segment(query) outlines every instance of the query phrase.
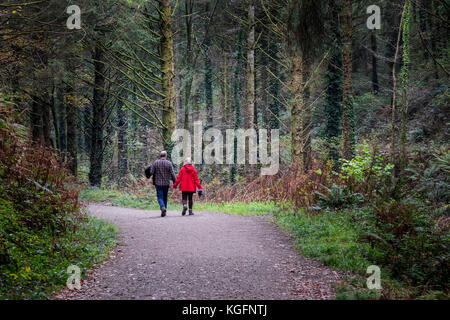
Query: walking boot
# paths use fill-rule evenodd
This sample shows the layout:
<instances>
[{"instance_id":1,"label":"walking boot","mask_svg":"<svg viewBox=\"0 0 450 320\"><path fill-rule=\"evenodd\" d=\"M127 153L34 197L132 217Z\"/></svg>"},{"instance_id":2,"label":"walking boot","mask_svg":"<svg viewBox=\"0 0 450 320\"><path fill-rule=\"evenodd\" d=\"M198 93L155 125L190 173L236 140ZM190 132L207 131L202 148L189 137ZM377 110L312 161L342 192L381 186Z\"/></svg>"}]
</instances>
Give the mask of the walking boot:
<instances>
[{"instance_id":1,"label":"walking boot","mask_svg":"<svg viewBox=\"0 0 450 320\"><path fill-rule=\"evenodd\" d=\"M183 206L182 215L183 217L186 213L187 209L187 205L185 204Z\"/></svg>"},{"instance_id":2,"label":"walking boot","mask_svg":"<svg viewBox=\"0 0 450 320\"><path fill-rule=\"evenodd\" d=\"M166 215L166 209L167 208L163 207L161 209L161 217L165 217Z\"/></svg>"},{"instance_id":3,"label":"walking boot","mask_svg":"<svg viewBox=\"0 0 450 320\"><path fill-rule=\"evenodd\" d=\"M193 211L191 210L193 209L189 209L189 215L194 215Z\"/></svg>"}]
</instances>

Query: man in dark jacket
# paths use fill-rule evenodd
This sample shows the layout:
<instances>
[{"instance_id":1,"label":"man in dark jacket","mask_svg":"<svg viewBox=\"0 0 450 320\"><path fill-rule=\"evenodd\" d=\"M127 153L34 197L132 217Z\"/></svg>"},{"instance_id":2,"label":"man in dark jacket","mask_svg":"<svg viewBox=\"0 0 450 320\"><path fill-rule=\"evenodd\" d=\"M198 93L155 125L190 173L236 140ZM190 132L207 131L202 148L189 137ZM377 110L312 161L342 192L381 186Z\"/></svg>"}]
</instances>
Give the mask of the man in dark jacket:
<instances>
[{"instance_id":1,"label":"man in dark jacket","mask_svg":"<svg viewBox=\"0 0 450 320\"><path fill-rule=\"evenodd\" d=\"M161 211L161 215L163 218L166 214L168 198L168 191L171 184L171 179L174 183L176 181L176 177L174 171L173 165L167 158L167 152L163 150L160 154L160 159L156 160L150 167L146 169L146 174L147 178L153 177L153 183L156 189L158 202L160 206Z\"/></svg>"}]
</instances>

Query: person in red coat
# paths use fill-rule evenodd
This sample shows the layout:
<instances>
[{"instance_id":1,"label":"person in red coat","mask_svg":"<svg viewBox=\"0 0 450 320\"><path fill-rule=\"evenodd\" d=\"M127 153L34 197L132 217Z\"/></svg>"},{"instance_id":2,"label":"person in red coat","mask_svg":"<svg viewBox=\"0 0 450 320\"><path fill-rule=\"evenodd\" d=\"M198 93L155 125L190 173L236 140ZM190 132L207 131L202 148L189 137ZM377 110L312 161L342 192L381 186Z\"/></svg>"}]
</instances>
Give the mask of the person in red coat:
<instances>
[{"instance_id":1,"label":"person in red coat","mask_svg":"<svg viewBox=\"0 0 450 320\"><path fill-rule=\"evenodd\" d=\"M179 185L182 192L182 200L183 208L182 215L185 216L189 203L189 215L193 215L193 195L198 188L198 195L202 197L202 187L198 178L197 171L192 165L192 161L190 157L186 158L184 166L181 169L173 186L175 189Z\"/></svg>"}]
</instances>

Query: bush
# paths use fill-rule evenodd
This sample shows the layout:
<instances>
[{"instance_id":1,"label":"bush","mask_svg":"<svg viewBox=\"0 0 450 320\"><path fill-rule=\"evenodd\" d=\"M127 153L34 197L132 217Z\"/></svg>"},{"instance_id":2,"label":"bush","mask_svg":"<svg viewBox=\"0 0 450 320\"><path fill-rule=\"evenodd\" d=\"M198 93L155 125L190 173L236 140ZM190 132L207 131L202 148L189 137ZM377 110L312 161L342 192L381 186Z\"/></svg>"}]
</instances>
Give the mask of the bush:
<instances>
[{"instance_id":1,"label":"bush","mask_svg":"<svg viewBox=\"0 0 450 320\"><path fill-rule=\"evenodd\" d=\"M53 150L31 143L26 134L25 128L20 125L20 116L14 109L12 105L0 100L0 298L7 299L44 298L67 279L66 268L71 264L76 264L82 268L94 263L105 254L113 244L115 230L111 225L93 218L88 219L78 206L78 192L67 166Z\"/></svg>"},{"instance_id":2,"label":"bush","mask_svg":"<svg viewBox=\"0 0 450 320\"><path fill-rule=\"evenodd\" d=\"M422 212L409 203L392 201L392 202L379 204L373 210L375 230L377 237L373 237L370 242L377 248L384 253L379 262L390 266L393 276L415 285L427 286L432 289L441 290L447 290L450 286L450 255L448 249L450 245L450 223L449 219L437 225L426 212Z\"/></svg>"},{"instance_id":3,"label":"bush","mask_svg":"<svg viewBox=\"0 0 450 320\"><path fill-rule=\"evenodd\" d=\"M346 187L341 187L334 183L330 188L326 187L325 188L326 193L315 192L319 206L322 208L333 209L337 209L351 206L353 205L362 203L364 201L364 197L359 193L353 193Z\"/></svg>"},{"instance_id":4,"label":"bush","mask_svg":"<svg viewBox=\"0 0 450 320\"><path fill-rule=\"evenodd\" d=\"M201 201L222 203L223 202L240 202L244 203L257 202L291 203L297 209L304 207L308 209L315 204L315 191L324 191L324 185L329 185L331 180L331 163L327 163L315 161L311 169L304 173L299 171L293 166L287 166L281 169L276 175L270 176L259 176L255 179L249 182L245 180L236 183L230 186L224 186L217 179L206 185L204 185L204 189L207 190L206 194L202 197ZM175 191L174 196L179 197Z\"/></svg>"},{"instance_id":5,"label":"bush","mask_svg":"<svg viewBox=\"0 0 450 320\"><path fill-rule=\"evenodd\" d=\"M341 170L343 182L353 192L358 192L362 194L369 200L374 198L375 196L385 194L391 183L391 176L394 165L387 162L382 155L372 148L367 144L359 145L357 155L351 160L342 160L343 162Z\"/></svg>"},{"instance_id":6,"label":"bush","mask_svg":"<svg viewBox=\"0 0 450 320\"><path fill-rule=\"evenodd\" d=\"M103 260L115 244L115 237L117 230L113 225L90 216L82 223L78 223L76 230L70 230L56 236L44 229L39 232L32 233L25 229L15 233L12 240L8 245L8 251L13 260L8 263L0 265L0 299L44 299L52 295L54 291L65 285L68 276L67 267L71 265L77 265L82 271L82 276L86 275L86 270L94 264ZM11 211L10 218L14 221L18 221L15 214ZM4 203L0 209L4 210Z\"/></svg>"},{"instance_id":7,"label":"bush","mask_svg":"<svg viewBox=\"0 0 450 320\"><path fill-rule=\"evenodd\" d=\"M76 215L79 219L78 196L78 189L74 187L72 176L67 168L67 163L63 163L60 157L51 149L31 143L23 133L24 129L19 123L19 116L11 105L0 102L0 192L2 199L10 203L16 212L21 215L20 226L36 232L50 226L53 232L61 232L73 226L70 215Z\"/></svg>"},{"instance_id":8,"label":"bush","mask_svg":"<svg viewBox=\"0 0 450 320\"><path fill-rule=\"evenodd\" d=\"M449 215L450 189L450 177L448 173L450 172L450 151L445 148L441 148L440 150L432 149L433 153L428 152L424 150L415 151L415 153L419 160L411 163L407 170L410 188L409 197L418 199L432 210L436 215Z\"/></svg>"}]
</instances>

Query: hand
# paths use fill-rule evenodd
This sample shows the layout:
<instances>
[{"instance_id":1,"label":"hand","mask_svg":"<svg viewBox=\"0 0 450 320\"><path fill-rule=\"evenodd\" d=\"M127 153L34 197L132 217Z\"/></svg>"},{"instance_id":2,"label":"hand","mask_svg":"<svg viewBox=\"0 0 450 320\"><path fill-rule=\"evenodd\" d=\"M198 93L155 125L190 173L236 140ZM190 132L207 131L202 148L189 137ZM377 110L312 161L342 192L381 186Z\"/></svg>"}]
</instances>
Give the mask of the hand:
<instances>
[{"instance_id":1,"label":"hand","mask_svg":"<svg viewBox=\"0 0 450 320\"><path fill-rule=\"evenodd\" d=\"M203 191L201 189L196 192L198 192L198 196L201 197L203 193Z\"/></svg>"}]
</instances>

